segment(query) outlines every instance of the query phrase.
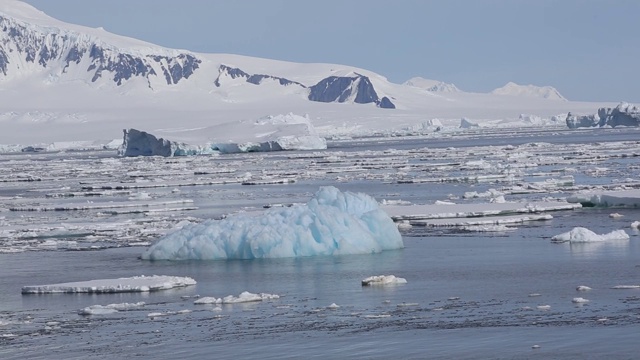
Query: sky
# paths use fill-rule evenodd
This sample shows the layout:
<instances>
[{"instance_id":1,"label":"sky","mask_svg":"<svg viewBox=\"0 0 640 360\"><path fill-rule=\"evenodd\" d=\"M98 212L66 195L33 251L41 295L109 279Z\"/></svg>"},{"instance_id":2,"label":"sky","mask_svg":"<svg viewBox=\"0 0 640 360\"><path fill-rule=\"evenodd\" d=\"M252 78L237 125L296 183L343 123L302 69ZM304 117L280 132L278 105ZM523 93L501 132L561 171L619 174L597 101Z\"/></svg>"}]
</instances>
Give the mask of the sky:
<instances>
[{"instance_id":1,"label":"sky","mask_svg":"<svg viewBox=\"0 0 640 360\"><path fill-rule=\"evenodd\" d=\"M524 85L553 86L570 101L626 101L640 103L640 28L637 21L640 10L640 1L636 0L359 0L116 0L25 0L30 4L60 20L92 27L102 27L110 32L136 38L167 47L207 53L228 53L298 62L332 63L354 66L379 73L397 84L416 76L453 83L464 91L488 92L511 81Z\"/></svg>"}]
</instances>

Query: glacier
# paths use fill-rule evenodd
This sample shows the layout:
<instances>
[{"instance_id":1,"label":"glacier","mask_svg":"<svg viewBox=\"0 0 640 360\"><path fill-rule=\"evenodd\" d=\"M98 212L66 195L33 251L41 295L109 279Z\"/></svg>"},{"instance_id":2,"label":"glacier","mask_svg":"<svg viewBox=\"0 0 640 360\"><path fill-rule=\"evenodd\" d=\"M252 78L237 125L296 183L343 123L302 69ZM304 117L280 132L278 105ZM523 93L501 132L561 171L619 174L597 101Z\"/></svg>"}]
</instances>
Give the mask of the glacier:
<instances>
[{"instance_id":1,"label":"glacier","mask_svg":"<svg viewBox=\"0 0 640 360\"><path fill-rule=\"evenodd\" d=\"M208 220L202 223L185 226L160 238L141 255L143 260L210 260L297 257L327 255L369 254L383 251L404 248L403 240L394 222L378 205L375 199L363 193L343 192L334 187L322 187L309 202L285 208L273 208L259 214L242 213L230 216L221 220Z\"/></svg>"}]
</instances>

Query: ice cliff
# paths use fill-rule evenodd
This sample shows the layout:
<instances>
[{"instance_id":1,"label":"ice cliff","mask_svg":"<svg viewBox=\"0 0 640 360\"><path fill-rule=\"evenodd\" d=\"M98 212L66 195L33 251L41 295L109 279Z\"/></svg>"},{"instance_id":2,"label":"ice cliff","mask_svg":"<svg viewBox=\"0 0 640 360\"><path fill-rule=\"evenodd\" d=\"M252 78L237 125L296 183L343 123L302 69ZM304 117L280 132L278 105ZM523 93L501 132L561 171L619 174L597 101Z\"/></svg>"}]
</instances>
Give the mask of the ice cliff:
<instances>
[{"instance_id":1,"label":"ice cliff","mask_svg":"<svg viewBox=\"0 0 640 360\"><path fill-rule=\"evenodd\" d=\"M567 115L566 122L567 126L571 129L585 127L598 127L609 126L613 127L620 126L640 126L640 110L637 106L622 102L614 108L599 108L596 114L584 115L574 115L570 113Z\"/></svg>"},{"instance_id":2,"label":"ice cliff","mask_svg":"<svg viewBox=\"0 0 640 360\"><path fill-rule=\"evenodd\" d=\"M295 150L321 150L327 147L326 140L317 134L308 117L291 114L267 116L254 121L247 121L239 123L229 123L216 126L174 133L174 139L168 140L146 132L134 129L124 130L124 137L122 146L119 150L119 156L162 156L166 157L203 154L222 153L259 152Z\"/></svg>"},{"instance_id":3,"label":"ice cliff","mask_svg":"<svg viewBox=\"0 0 640 360\"><path fill-rule=\"evenodd\" d=\"M379 207L375 199L363 193L342 192L334 187L322 187L307 204L301 204L286 208L274 208L259 214L237 214L222 220L208 220L200 224L188 225L161 238L142 254L142 258L148 260L183 260L194 259L203 260L273 258L325 255L369 254L389 250L403 248L402 238L391 218Z\"/></svg>"}]
</instances>

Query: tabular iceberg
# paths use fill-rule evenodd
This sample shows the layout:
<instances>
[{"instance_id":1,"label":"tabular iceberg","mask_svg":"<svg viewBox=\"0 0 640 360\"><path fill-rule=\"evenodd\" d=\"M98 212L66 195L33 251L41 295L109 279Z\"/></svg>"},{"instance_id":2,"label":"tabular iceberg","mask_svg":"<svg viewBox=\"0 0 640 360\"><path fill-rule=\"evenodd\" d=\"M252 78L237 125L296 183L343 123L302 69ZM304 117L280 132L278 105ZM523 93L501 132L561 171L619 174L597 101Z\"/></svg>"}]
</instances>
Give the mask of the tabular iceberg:
<instances>
[{"instance_id":1,"label":"tabular iceberg","mask_svg":"<svg viewBox=\"0 0 640 360\"><path fill-rule=\"evenodd\" d=\"M142 254L142 258L148 260L177 260L198 259L205 260L270 258L378 253L382 251L403 248L402 238L391 218L380 208L374 198L362 193L342 192L334 187L322 187L308 203L285 208L270 209L258 215L252 214L240 214L221 220L208 220L200 224L188 225L161 238Z\"/></svg>"}]
</instances>

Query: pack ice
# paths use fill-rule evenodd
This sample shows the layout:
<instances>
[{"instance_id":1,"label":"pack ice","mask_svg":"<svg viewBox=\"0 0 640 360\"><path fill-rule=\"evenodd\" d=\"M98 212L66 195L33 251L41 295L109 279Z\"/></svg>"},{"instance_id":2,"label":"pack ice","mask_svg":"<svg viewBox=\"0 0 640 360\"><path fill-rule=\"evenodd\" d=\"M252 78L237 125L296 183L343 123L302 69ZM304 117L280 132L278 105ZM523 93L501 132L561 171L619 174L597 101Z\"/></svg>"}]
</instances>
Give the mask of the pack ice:
<instances>
[{"instance_id":1,"label":"pack ice","mask_svg":"<svg viewBox=\"0 0 640 360\"><path fill-rule=\"evenodd\" d=\"M148 260L176 260L199 259L205 260L270 258L378 253L382 251L403 248L403 242L400 234L392 220L378 205L375 199L363 193L343 192L334 187L322 187L308 203L285 208L273 208L259 214L240 213L221 220L208 220L200 224L188 225L161 238L142 254L142 258Z\"/></svg>"}]
</instances>

